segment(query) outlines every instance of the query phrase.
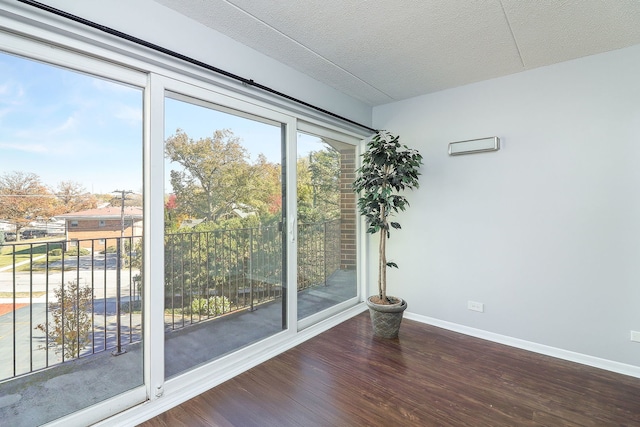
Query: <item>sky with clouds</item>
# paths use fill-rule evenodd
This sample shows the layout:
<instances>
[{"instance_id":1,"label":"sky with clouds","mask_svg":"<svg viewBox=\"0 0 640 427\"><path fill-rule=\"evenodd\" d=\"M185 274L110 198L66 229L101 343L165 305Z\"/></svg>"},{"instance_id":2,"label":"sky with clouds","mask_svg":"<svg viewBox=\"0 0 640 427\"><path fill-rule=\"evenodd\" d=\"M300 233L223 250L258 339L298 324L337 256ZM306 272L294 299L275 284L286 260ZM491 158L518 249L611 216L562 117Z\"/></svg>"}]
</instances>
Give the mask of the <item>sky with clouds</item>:
<instances>
[{"instance_id":1,"label":"sky with clouds","mask_svg":"<svg viewBox=\"0 0 640 427\"><path fill-rule=\"evenodd\" d=\"M94 193L106 193L122 189L140 192L142 188L143 116L143 93L141 89L7 54L0 53L0 175L14 171L37 173L45 185L53 189L62 181L74 181L82 184L87 191ZM195 139L210 136L216 129L231 129L241 140L254 161L260 152L274 163L280 163L280 127L168 98L165 104L165 137L171 136L179 128ZM317 138L299 135L298 145L299 155L323 148ZM165 175L180 167L167 161L165 165Z\"/></svg>"},{"instance_id":2,"label":"sky with clouds","mask_svg":"<svg viewBox=\"0 0 640 427\"><path fill-rule=\"evenodd\" d=\"M0 53L0 174L16 171L36 173L47 186L54 188L62 181L74 181L83 185L87 191L102 193L120 189L139 191L142 187L142 119L143 91L139 89L10 55Z\"/></svg>"}]
</instances>

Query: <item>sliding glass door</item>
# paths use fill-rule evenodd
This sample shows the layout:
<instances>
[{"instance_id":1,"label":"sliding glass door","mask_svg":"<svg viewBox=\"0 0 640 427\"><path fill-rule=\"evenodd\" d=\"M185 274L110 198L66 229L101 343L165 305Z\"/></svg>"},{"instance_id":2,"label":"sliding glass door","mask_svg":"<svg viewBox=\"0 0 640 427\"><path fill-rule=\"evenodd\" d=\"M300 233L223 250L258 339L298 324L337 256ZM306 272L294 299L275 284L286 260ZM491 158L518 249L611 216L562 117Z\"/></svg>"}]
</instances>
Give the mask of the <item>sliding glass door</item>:
<instances>
[{"instance_id":1,"label":"sliding glass door","mask_svg":"<svg viewBox=\"0 0 640 427\"><path fill-rule=\"evenodd\" d=\"M355 196L351 187L355 175L356 146L345 142L347 137L330 133L323 128L311 127L308 132L299 132L297 139L297 274L297 310L300 326L304 327L330 315L349 305L355 305L358 301L356 258L357 250Z\"/></svg>"},{"instance_id":2,"label":"sliding glass door","mask_svg":"<svg viewBox=\"0 0 640 427\"><path fill-rule=\"evenodd\" d=\"M285 243L283 229L286 223L283 184L286 180L283 166L284 124L175 93L167 93L165 99L165 266L164 300L165 308L165 377L169 378L282 331L286 326Z\"/></svg>"},{"instance_id":3,"label":"sliding glass door","mask_svg":"<svg viewBox=\"0 0 640 427\"><path fill-rule=\"evenodd\" d=\"M6 54L0 53L0 225L0 425L40 425L141 387L143 383L143 343L145 335L142 319L142 232L146 214L143 209L143 98L146 76L85 59L84 63L112 78L105 78ZM112 406L122 409L143 401L145 393L141 391L125 403Z\"/></svg>"},{"instance_id":4,"label":"sliding glass door","mask_svg":"<svg viewBox=\"0 0 640 427\"><path fill-rule=\"evenodd\" d=\"M0 335L0 425L41 425L63 417L61 422L86 426L146 401L214 384L278 353L295 339L298 331L358 304L355 198L351 190L359 138L300 121L283 109L196 78L171 72L139 72L63 49L53 49L15 37L10 43L49 64L0 52Z\"/></svg>"}]
</instances>

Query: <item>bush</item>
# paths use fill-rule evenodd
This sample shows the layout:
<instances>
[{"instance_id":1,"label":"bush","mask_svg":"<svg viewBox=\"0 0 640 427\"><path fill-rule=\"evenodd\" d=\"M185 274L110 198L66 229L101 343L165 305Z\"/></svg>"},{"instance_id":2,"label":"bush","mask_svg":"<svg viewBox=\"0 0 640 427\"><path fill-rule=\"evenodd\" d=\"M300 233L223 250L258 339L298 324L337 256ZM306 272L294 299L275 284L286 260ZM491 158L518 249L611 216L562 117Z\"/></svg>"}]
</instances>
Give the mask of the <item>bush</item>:
<instances>
[{"instance_id":1,"label":"bush","mask_svg":"<svg viewBox=\"0 0 640 427\"><path fill-rule=\"evenodd\" d=\"M91 253L92 252L87 249L82 248L76 247L65 252L65 255L70 256L78 256L78 251L80 255L90 255Z\"/></svg>"},{"instance_id":2,"label":"bush","mask_svg":"<svg viewBox=\"0 0 640 427\"><path fill-rule=\"evenodd\" d=\"M103 254L108 253L106 254L113 253L117 253L117 246L110 246L106 248L106 249L99 252L101 254Z\"/></svg>"},{"instance_id":3,"label":"bush","mask_svg":"<svg viewBox=\"0 0 640 427\"><path fill-rule=\"evenodd\" d=\"M62 250L61 248L57 248L49 251L49 255L52 256L61 256L62 254Z\"/></svg>"},{"instance_id":4,"label":"bush","mask_svg":"<svg viewBox=\"0 0 640 427\"><path fill-rule=\"evenodd\" d=\"M142 300L136 300L134 301L127 301L122 303L121 306L121 312L126 313L140 313L142 310Z\"/></svg>"},{"instance_id":5,"label":"bush","mask_svg":"<svg viewBox=\"0 0 640 427\"><path fill-rule=\"evenodd\" d=\"M53 323L36 325L36 329L49 334L49 345L59 348L56 352L62 352L67 359L79 357L80 351L91 343L92 319L91 315L93 299L92 289L88 286L81 287L75 282L70 282L63 288L57 288L54 292L57 301L50 304L49 312L53 319Z\"/></svg>"},{"instance_id":6,"label":"bush","mask_svg":"<svg viewBox=\"0 0 640 427\"><path fill-rule=\"evenodd\" d=\"M186 310L193 314L205 316L218 316L230 311L231 305L230 301L227 297L215 296L216 297L204 298L197 298L192 301L190 310Z\"/></svg>"}]
</instances>

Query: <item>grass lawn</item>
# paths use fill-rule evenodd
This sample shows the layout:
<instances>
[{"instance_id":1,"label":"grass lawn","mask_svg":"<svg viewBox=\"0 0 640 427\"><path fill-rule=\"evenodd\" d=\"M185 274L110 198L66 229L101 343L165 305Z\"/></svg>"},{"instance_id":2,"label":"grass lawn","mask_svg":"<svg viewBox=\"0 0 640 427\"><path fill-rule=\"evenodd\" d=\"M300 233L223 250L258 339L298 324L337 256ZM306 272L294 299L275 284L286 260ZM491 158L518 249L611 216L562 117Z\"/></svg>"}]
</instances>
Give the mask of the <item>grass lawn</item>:
<instances>
[{"instance_id":1,"label":"grass lawn","mask_svg":"<svg viewBox=\"0 0 640 427\"><path fill-rule=\"evenodd\" d=\"M35 243L31 244L15 244L8 245L6 244L0 248L0 267L12 265L14 261L14 250L15 252L15 261L16 263L27 260L30 260L32 256L37 257L46 254L48 248L50 250L57 248L62 248L61 244L57 243L49 243L48 245L44 243Z\"/></svg>"}]
</instances>

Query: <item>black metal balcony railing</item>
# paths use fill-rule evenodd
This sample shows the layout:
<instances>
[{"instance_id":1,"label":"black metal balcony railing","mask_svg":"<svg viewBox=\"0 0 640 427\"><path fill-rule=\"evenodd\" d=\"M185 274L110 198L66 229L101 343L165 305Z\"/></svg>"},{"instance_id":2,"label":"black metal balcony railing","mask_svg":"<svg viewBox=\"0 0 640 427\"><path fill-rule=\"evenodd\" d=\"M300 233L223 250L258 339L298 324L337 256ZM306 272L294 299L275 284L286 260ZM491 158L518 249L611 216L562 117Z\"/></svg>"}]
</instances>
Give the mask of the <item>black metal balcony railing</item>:
<instances>
[{"instance_id":1,"label":"black metal balcony railing","mask_svg":"<svg viewBox=\"0 0 640 427\"><path fill-rule=\"evenodd\" d=\"M67 241L43 241L5 245L2 256L11 258L8 265L0 270L0 308L3 303L10 313L0 316L0 381L101 352L111 351L115 355L122 353L125 345L139 342L142 337L142 285L141 277L142 237L124 237ZM282 233L277 226L240 229L165 234L165 324L168 331L243 310L252 310L258 305L280 298L283 292L282 273ZM326 285L327 277L340 267L340 223L336 220L324 223L300 225L298 229L298 290Z\"/></svg>"},{"instance_id":2,"label":"black metal balcony railing","mask_svg":"<svg viewBox=\"0 0 640 427\"><path fill-rule=\"evenodd\" d=\"M137 272L130 261L137 256L134 249L142 242L140 237L116 238L19 243L4 246L13 249L3 257L10 257L12 261L0 278L1 303L9 306L10 314L0 317L0 324L2 340L0 344L0 360L8 362L0 364L0 380L46 368L70 360L109 350L116 351L126 344L139 341L142 334L140 292L135 285Z\"/></svg>"},{"instance_id":3,"label":"black metal balcony railing","mask_svg":"<svg viewBox=\"0 0 640 427\"><path fill-rule=\"evenodd\" d=\"M277 226L167 234L165 238L165 322L170 329L179 329L189 325L240 310L253 310L257 305L272 301L280 297L282 292L282 233ZM340 262L339 240L340 220L323 223L298 225L298 291L315 286L326 285L327 276L339 268Z\"/></svg>"},{"instance_id":4,"label":"black metal balcony railing","mask_svg":"<svg viewBox=\"0 0 640 427\"><path fill-rule=\"evenodd\" d=\"M326 286L328 277L335 271L340 268L340 220L334 220L334 221L310 224L300 224L298 228L298 264L297 271L298 291L317 286L321 284Z\"/></svg>"},{"instance_id":5,"label":"black metal balcony railing","mask_svg":"<svg viewBox=\"0 0 640 427\"><path fill-rule=\"evenodd\" d=\"M165 305L166 321L171 329L178 329L188 325L243 309L253 309L255 305L270 301L280 296L282 291L281 248L281 233L276 226L267 227L168 234L165 237Z\"/></svg>"}]
</instances>

